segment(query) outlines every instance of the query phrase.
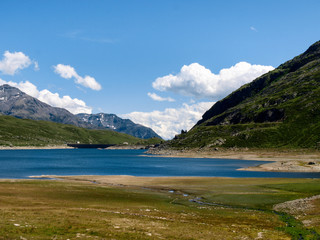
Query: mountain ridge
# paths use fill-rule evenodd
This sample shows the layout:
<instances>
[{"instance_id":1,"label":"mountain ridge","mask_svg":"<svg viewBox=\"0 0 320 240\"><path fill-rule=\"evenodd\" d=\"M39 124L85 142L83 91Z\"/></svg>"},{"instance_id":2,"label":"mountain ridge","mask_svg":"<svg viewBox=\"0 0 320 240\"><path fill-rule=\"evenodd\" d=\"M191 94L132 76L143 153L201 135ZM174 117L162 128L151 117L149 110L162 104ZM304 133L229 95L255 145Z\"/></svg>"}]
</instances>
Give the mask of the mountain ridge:
<instances>
[{"instance_id":1,"label":"mountain ridge","mask_svg":"<svg viewBox=\"0 0 320 240\"><path fill-rule=\"evenodd\" d=\"M115 144L119 145L126 144L125 146L132 145L152 145L160 142L160 139L140 139L130 135L108 130L100 130L83 128L68 124L54 123L56 122L38 120L20 119L12 116L0 115L0 146L14 147L19 146L33 146L37 147L54 146L64 146L68 143L95 144Z\"/></svg>"},{"instance_id":2,"label":"mountain ridge","mask_svg":"<svg viewBox=\"0 0 320 240\"><path fill-rule=\"evenodd\" d=\"M67 110L62 108L53 107L23 92L17 88L11 86L7 84L3 84L5 85L0 86L0 113L4 115L12 116L23 119L40 120L49 121L66 124L71 124L80 127L89 127L85 122L81 122L78 118Z\"/></svg>"},{"instance_id":3,"label":"mountain ridge","mask_svg":"<svg viewBox=\"0 0 320 240\"><path fill-rule=\"evenodd\" d=\"M309 47L305 52L282 64L278 68L263 75L251 82L241 87L213 105L208 111L204 113L202 119L187 133L180 134L166 145L179 148L184 147L214 147L218 146L227 147L282 148L320 148L320 40Z\"/></svg>"},{"instance_id":4,"label":"mountain ridge","mask_svg":"<svg viewBox=\"0 0 320 240\"><path fill-rule=\"evenodd\" d=\"M143 139L155 138L159 138L162 139L161 137L150 128L135 123L129 119L123 119L114 114L101 113L95 114L91 114L79 113L81 114L77 114L77 115L81 120L94 126L97 128L108 129L122 133L124 133Z\"/></svg>"},{"instance_id":5,"label":"mountain ridge","mask_svg":"<svg viewBox=\"0 0 320 240\"><path fill-rule=\"evenodd\" d=\"M89 129L107 129L126 134L143 139L156 138L162 138L150 128L135 123L128 119L124 119L120 118L114 114L98 113L100 114L81 114L75 115L63 108L53 107L23 92L17 88L6 84L0 86L0 114L16 117L22 119L40 120L72 125ZM114 119L108 121L105 119L110 119Z\"/></svg>"},{"instance_id":6,"label":"mountain ridge","mask_svg":"<svg viewBox=\"0 0 320 240\"><path fill-rule=\"evenodd\" d=\"M284 74L287 74L296 70L307 63L315 59L320 57L320 40L309 47L305 52L282 64L274 70L259 77L250 83L244 85L223 99L214 104L209 110L205 112L201 120L200 119L196 125L199 125L204 122L210 118L214 115L218 115L230 108L238 104L247 98L260 91L271 82L272 82Z\"/></svg>"}]
</instances>

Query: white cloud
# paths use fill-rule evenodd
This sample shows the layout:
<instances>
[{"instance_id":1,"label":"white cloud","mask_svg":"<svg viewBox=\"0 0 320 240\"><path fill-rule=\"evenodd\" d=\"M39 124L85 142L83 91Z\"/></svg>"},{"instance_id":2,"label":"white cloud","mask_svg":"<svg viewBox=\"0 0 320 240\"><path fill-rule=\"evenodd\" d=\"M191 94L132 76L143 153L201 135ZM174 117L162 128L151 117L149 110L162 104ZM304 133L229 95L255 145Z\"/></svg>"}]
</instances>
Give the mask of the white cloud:
<instances>
[{"instance_id":1,"label":"white cloud","mask_svg":"<svg viewBox=\"0 0 320 240\"><path fill-rule=\"evenodd\" d=\"M69 65L57 64L59 65L54 66L55 72L55 73L59 74L62 78L69 79L73 78L74 76L76 83L88 88L90 88L94 90L101 90L101 86L94 78L90 76L86 76L82 77L78 75L74 68Z\"/></svg>"},{"instance_id":2,"label":"white cloud","mask_svg":"<svg viewBox=\"0 0 320 240\"><path fill-rule=\"evenodd\" d=\"M12 53L8 51L5 51L3 59L0 62L0 70L3 74L12 75L13 75L18 71L28 67L32 64L36 65L35 66L35 70L39 69L38 63L32 60L22 52L14 52Z\"/></svg>"},{"instance_id":3,"label":"white cloud","mask_svg":"<svg viewBox=\"0 0 320 240\"><path fill-rule=\"evenodd\" d=\"M34 70L37 71L40 69L39 66L38 62L36 61L32 62L34 63Z\"/></svg>"},{"instance_id":4,"label":"white cloud","mask_svg":"<svg viewBox=\"0 0 320 240\"><path fill-rule=\"evenodd\" d=\"M189 65L184 65L176 76L171 74L166 76L157 78L152 84L153 88L162 91L171 91L185 96L189 96L199 98L208 98L217 100L222 97L224 97L244 84L248 83L265 73L275 69L271 66L255 65L245 62L240 62L232 67L220 70L219 74L215 74L203 66L197 63L193 63Z\"/></svg>"},{"instance_id":5,"label":"white cloud","mask_svg":"<svg viewBox=\"0 0 320 240\"><path fill-rule=\"evenodd\" d=\"M200 102L200 103L189 105L184 103L182 107L176 109L174 108L168 108L163 111L143 112L134 112L127 114L120 115L123 118L128 118L135 122L151 128L161 136L165 139L169 139L173 138L176 134L180 133L182 129L187 130L194 126L197 121L200 120L204 112L208 110L215 102Z\"/></svg>"},{"instance_id":6,"label":"white cloud","mask_svg":"<svg viewBox=\"0 0 320 240\"><path fill-rule=\"evenodd\" d=\"M83 113L90 113L91 115L92 109L93 108L87 107L85 102L76 98L73 98L73 99L69 96L64 96L60 97L58 93L53 93L46 89L45 89L41 91L40 90L38 99L52 106L57 107L64 108L68 110L72 113L74 114Z\"/></svg>"},{"instance_id":7,"label":"white cloud","mask_svg":"<svg viewBox=\"0 0 320 240\"><path fill-rule=\"evenodd\" d=\"M85 102L76 98L73 98L73 99L69 96L64 96L60 97L58 93L53 93L46 89L39 91L35 85L28 81L24 82L17 83L10 81L8 82L1 79L0 80L0 85L7 84L9 85L17 88L29 95L33 97L54 107L58 107L67 109L69 111L74 114L81 113L90 113L92 112L92 108L87 106Z\"/></svg>"},{"instance_id":8,"label":"white cloud","mask_svg":"<svg viewBox=\"0 0 320 240\"><path fill-rule=\"evenodd\" d=\"M256 28L252 26L251 25L250 30L257 32L258 32Z\"/></svg>"},{"instance_id":9,"label":"white cloud","mask_svg":"<svg viewBox=\"0 0 320 240\"><path fill-rule=\"evenodd\" d=\"M170 97L164 98L160 96L159 96L155 93L148 93L148 96L152 99L156 101L163 101L174 102L175 100Z\"/></svg>"}]
</instances>

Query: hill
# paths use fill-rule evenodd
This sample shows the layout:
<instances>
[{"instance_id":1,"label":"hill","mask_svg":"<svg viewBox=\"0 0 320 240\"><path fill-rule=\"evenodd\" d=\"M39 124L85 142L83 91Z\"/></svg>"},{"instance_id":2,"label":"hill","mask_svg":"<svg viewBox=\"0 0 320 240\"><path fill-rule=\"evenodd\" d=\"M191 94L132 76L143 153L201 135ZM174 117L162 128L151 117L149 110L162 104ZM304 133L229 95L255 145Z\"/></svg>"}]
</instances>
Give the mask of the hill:
<instances>
[{"instance_id":1,"label":"hill","mask_svg":"<svg viewBox=\"0 0 320 240\"><path fill-rule=\"evenodd\" d=\"M139 124L137 124L128 119L123 119L114 114L99 113L97 114L86 114L82 113L77 115L81 121L85 122L91 125L95 128L102 128L112 130L117 132L124 133L140 138L145 139L153 138L157 138L161 139L161 137L152 130L152 129Z\"/></svg>"},{"instance_id":2,"label":"hill","mask_svg":"<svg viewBox=\"0 0 320 240\"><path fill-rule=\"evenodd\" d=\"M120 144L127 142L130 144L142 144L144 145L153 144L160 141L160 139L153 139L143 140L129 135L107 130L93 130L77 127L73 125L61 124L48 121L38 121L27 119L20 119L10 116L0 116L0 146L38 146L61 145L68 143L77 143L77 142L89 144Z\"/></svg>"},{"instance_id":3,"label":"hill","mask_svg":"<svg viewBox=\"0 0 320 240\"><path fill-rule=\"evenodd\" d=\"M224 147L276 148L320 148L320 40L308 48L306 52L281 65L274 70L267 73L248 84L243 86L212 106L203 116L201 120L187 133L182 133L167 143L168 146L177 148L192 147L200 147L215 148L219 146Z\"/></svg>"}]
</instances>

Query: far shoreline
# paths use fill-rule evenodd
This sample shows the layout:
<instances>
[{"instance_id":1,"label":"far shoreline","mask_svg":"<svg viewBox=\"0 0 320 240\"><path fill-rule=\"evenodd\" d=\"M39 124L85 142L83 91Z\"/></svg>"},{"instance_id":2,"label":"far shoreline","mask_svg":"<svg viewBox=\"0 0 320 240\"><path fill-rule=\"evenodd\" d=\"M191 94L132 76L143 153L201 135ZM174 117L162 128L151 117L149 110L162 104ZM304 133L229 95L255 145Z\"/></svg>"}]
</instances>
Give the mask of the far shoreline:
<instances>
[{"instance_id":1,"label":"far shoreline","mask_svg":"<svg viewBox=\"0 0 320 240\"><path fill-rule=\"evenodd\" d=\"M0 150L42 150L59 149L75 149L72 147L70 147L66 145L55 145L53 146L0 146Z\"/></svg>"},{"instance_id":2,"label":"far shoreline","mask_svg":"<svg viewBox=\"0 0 320 240\"><path fill-rule=\"evenodd\" d=\"M161 157L172 157L195 158L207 158L230 159L245 160L264 161L269 162L261 165L245 168L241 168L237 170L244 171L278 172L320 172L320 151L309 149L249 149L245 148L241 149L235 148L233 149L221 149L217 150L199 149L170 150L164 149L154 149L148 152Z\"/></svg>"},{"instance_id":3,"label":"far shoreline","mask_svg":"<svg viewBox=\"0 0 320 240\"><path fill-rule=\"evenodd\" d=\"M60 149L78 149L75 147L71 147L66 144L64 145L58 145L40 146L0 146L0 150L41 150ZM142 145L115 145L103 149L108 150L131 150L142 149L146 149L146 146Z\"/></svg>"}]
</instances>

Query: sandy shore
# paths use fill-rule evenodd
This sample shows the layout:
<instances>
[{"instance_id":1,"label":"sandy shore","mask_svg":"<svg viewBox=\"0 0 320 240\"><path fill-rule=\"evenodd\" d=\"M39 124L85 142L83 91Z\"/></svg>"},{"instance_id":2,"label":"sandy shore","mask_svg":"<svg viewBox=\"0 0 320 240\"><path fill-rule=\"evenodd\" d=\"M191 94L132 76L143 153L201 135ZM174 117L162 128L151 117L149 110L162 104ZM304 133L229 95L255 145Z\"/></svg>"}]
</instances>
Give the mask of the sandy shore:
<instances>
[{"instance_id":1,"label":"sandy shore","mask_svg":"<svg viewBox=\"0 0 320 240\"><path fill-rule=\"evenodd\" d=\"M166 157L176 157L199 158L211 158L234 159L251 160L268 161L273 163L268 163L253 167L244 168L238 170L253 171L261 171L284 172L320 172L320 152L315 150L283 150L261 149L254 149L256 150L248 149L222 149L217 151L211 150L191 149L193 150L158 150L154 152L151 151L151 153L159 155Z\"/></svg>"},{"instance_id":2,"label":"sandy shore","mask_svg":"<svg viewBox=\"0 0 320 240\"><path fill-rule=\"evenodd\" d=\"M302 159L300 160L278 161L270 163L263 164L258 166L251 167L239 169L237 170L248 171L260 171L281 172L320 172L320 160L310 160Z\"/></svg>"},{"instance_id":3,"label":"sandy shore","mask_svg":"<svg viewBox=\"0 0 320 240\"><path fill-rule=\"evenodd\" d=\"M169 187L171 182L179 181L181 182L193 180L194 181L204 181L206 178L208 181L212 181L212 179L233 179L226 177L180 177L182 176L174 177L140 177L128 175L83 175L71 176L49 175L42 175L38 176L29 176L29 178L42 179L53 179L73 181L80 182L89 182L98 184L102 184L118 186L135 186L142 187L151 186L155 188L160 187L162 188Z\"/></svg>"}]
</instances>

